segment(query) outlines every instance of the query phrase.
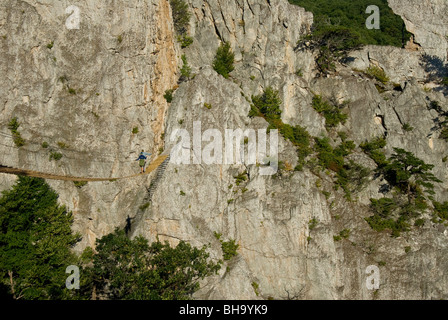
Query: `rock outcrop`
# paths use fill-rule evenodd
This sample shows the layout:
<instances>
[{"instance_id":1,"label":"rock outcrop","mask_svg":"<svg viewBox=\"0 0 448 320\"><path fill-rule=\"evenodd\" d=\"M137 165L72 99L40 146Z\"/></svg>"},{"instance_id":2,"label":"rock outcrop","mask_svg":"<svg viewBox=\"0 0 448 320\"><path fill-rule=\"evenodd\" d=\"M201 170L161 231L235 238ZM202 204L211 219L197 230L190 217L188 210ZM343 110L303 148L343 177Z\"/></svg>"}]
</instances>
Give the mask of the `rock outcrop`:
<instances>
[{"instance_id":1,"label":"rock outcrop","mask_svg":"<svg viewBox=\"0 0 448 320\"><path fill-rule=\"evenodd\" d=\"M237 0L188 0L192 16L188 32L195 42L183 50L176 40L169 2L164 0L113 2L106 6L90 0L80 1L80 29L70 30L65 27L67 2L8 0L0 3L0 68L4 76L0 83L0 130L3 134L0 146L0 164L59 174L111 178L109 182L91 182L79 189L72 182L48 181L75 216L74 229L84 236L76 251L94 244L96 239L124 225L127 216L134 217L131 236L142 235L153 241L156 237L174 244L183 239L195 246L209 245L212 259L222 259L223 253L215 232L225 240L235 239L239 246L238 255L225 262L219 274L204 280L194 298L212 299L448 299L448 231L445 225L430 222L392 239L387 232L373 231L363 218L370 216L369 199L383 197L379 190L382 182L372 176L368 185L356 194L356 201L346 201L341 190L334 190L331 175L310 170L293 171L298 160L294 145L279 136L279 160L289 167L272 176L260 175L261 164L168 164L149 198L147 190L156 174L115 182L113 178L138 171L135 159L140 149L154 153L169 152L178 141L170 138L177 129L185 129L193 138L193 122L201 122L202 130L215 129L224 135L226 129L265 129L269 124L261 117L249 118L250 98L269 86L279 90L282 101L282 121L304 127L314 136L329 135L336 144L338 135L326 131L324 118L311 107L314 93L339 102L350 101L345 110L349 119L336 130L345 132L357 145L376 136L387 137L386 153L390 155L395 147L404 148L434 166L433 173L444 182L437 185L435 199L442 202L448 198L447 142L439 138L440 128L435 125L440 114L429 108L430 101L436 101L448 112L445 93L436 83L428 83L428 70L422 62L425 55L435 55L444 63L447 46L442 24L444 3L434 0L423 6L415 1L388 0L392 9L403 18L422 50L369 46L351 54L351 59L338 66L337 74L324 78L315 78L314 53L295 51L297 41L309 30L313 21L312 14L285 1ZM227 40L235 53L235 70L227 80L216 73L211 67L218 45ZM380 93L374 82L361 72L372 64L381 67L396 85ZM8 122L15 115L21 124L19 131L28 144L18 149L9 134ZM375 291L366 288L366 268L372 265L380 267L380 289ZM194 75L189 81L177 83L182 54L186 54ZM359 148L350 157L373 170L374 164ZM0 189L7 189L14 183L14 177L0 174ZM173 101L169 105L163 97L165 90L175 88ZM346 229L350 230L349 238L335 241L334 236ZM58 161L49 161L50 152L59 152L64 156ZM247 179L238 182L235 177L243 173ZM403 129L405 123L415 128L410 132ZM49 142L50 148L42 148L43 141Z\"/></svg>"}]
</instances>

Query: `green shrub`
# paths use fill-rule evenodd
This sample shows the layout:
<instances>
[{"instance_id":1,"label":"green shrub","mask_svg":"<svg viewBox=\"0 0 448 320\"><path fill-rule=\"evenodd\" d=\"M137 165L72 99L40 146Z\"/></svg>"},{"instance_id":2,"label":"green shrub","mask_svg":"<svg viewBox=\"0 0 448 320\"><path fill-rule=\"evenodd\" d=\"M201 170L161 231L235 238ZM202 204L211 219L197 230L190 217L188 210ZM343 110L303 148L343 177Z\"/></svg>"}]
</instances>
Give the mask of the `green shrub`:
<instances>
[{"instance_id":1,"label":"green shrub","mask_svg":"<svg viewBox=\"0 0 448 320\"><path fill-rule=\"evenodd\" d=\"M17 117L13 117L8 124L8 127L12 134L14 143L17 147L21 147L25 145L25 141L21 136L20 132L18 130L19 126L20 128L20 124L18 121Z\"/></svg>"},{"instance_id":2,"label":"green shrub","mask_svg":"<svg viewBox=\"0 0 448 320\"><path fill-rule=\"evenodd\" d=\"M190 79L191 75L191 68L188 64L188 62L185 54L184 53L181 57L183 64L182 68L181 69L181 80L183 80Z\"/></svg>"},{"instance_id":3,"label":"green shrub","mask_svg":"<svg viewBox=\"0 0 448 320\"><path fill-rule=\"evenodd\" d=\"M51 160L49 161L53 160L58 161L64 156L61 153L57 152L51 152L50 155L49 159Z\"/></svg>"},{"instance_id":4,"label":"green shrub","mask_svg":"<svg viewBox=\"0 0 448 320\"><path fill-rule=\"evenodd\" d=\"M371 65L363 72L370 77L375 79L384 84L386 84L388 83L390 79L389 78L384 71L384 70L377 66L373 65Z\"/></svg>"},{"instance_id":5,"label":"green shrub","mask_svg":"<svg viewBox=\"0 0 448 320\"><path fill-rule=\"evenodd\" d=\"M215 58L213 62L213 67L216 72L222 76L227 79L229 75L234 69L234 60L235 56L230 47L230 43L226 42L221 43L217 51Z\"/></svg>"},{"instance_id":6,"label":"green shrub","mask_svg":"<svg viewBox=\"0 0 448 320\"><path fill-rule=\"evenodd\" d=\"M150 205L150 202L148 202L144 204L139 207L140 210L143 211L147 209Z\"/></svg>"},{"instance_id":7,"label":"green shrub","mask_svg":"<svg viewBox=\"0 0 448 320\"><path fill-rule=\"evenodd\" d=\"M442 81L441 82L442 85L448 86L448 77L443 77Z\"/></svg>"},{"instance_id":8,"label":"green shrub","mask_svg":"<svg viewBox=\"0 0 448 320\"><path fill-rule=\"evenodd\" d=\"M132 134L138 134L139 130L139 128L138 127L134 127L132 130Z\"/></svg>"},{"instance_id":9,"label":"green shrub","mask_svg":"<svg viewBox=\"0 0 448 320\"><path fill-rule=\"evenodd\" d=\"M186 48L191 45L194 41L193 38L185 34L181 35L178 35L177 40L180 44L181 42L181 48Z\"/></svg>"},{"instance_id":10,"label":"green shrub","mask_svg":"<svg viewBox=\"0 0 448 320\"><path fill-rule=\"evenodd\" d=\"M443 128L439 136L439 138L444 140L448 142L448 127L444 127L446 128Z\"/></svg>"},{"instance_id":11,"label":"green shrub","mask_svg":"<svg viewBox=\"0 0 448 320\"><path fill-rule=\"evenodd\" d=\"M59 141L58 143L57 141L57 146L58 144L59 148L63 149L67 149L69 147L66 143Z\"/></svg>"},{"instance_id":12,"label":"green shrub","mask_svg":"<svg viewBox=\"0 0 448 320\"><path fill-rule=\"evenodd\" d=\"M336 106L331 104L326 101L319 95L314 95L312 102L312 107L319 113L323 115L326 121L326 128L329 129L335 127L340 123L345 124L348 117L348 115L340 111L341 108L345 107L345 105L340 106Z\"/></svg>"},{"instance_id":13,"label":"green shrub","mask_svg":"<svg viewBox=\"0 0 448 320\"><path fill-rule=\"evenodd\" d=\"M434 209L433 218L433 222L438 223L442 223L448 220L448 203L446 200L444 203L436 202L438 201L433 201Z\"/></svg>"},{"instance_id":14,"label":"green shrub","mask_svg":"<svg viewBox=\"0 0 448 320\"><path fill-rule=\"evenodd\" d=\"M324 74L335 71L335 63L340 60L346 57L349 52L361 47L361 42L358 32L342 26L331 26L333 25L315 23L315 27L311 34L308 35L299 40L298 45L299 48L312 49L318 49L316 64L319 71Z\"/></svg>"},{"instance_id":15,"label":"green shrub","mask_svg":"<svg viewBox=\"0 0 448 320\"><path fill-rule=\"evenodd\" d=\"M74 183L75 187L80 189L81 188L88 184L88 182L86 181L74 181Z\"/></svg>"},{"instance_id":16,"label":"green shrub","mask_svg":"<svg viewBox=\"0 0 448 320\"><path fill-rule=\"evenodd\" d=\"M314 229L317 225L318 224L318 220L315 218L313 218L309 220L309 229L310 231Z\"/></svg>"},{"instance_id":17,"label":"green shrub","mask_svg":"<svg viewBox=\"0 0 448 320\"><path fill-rule=\"evenodd\" d=\"M407 132L409 132L413 130L414 128L407 123L405 123L402 125L402 129Z\"/></svg>"},{"instance_id":18,"label":"green shrub","mask_svg":"<svg viewBox=\"0 0 448 320\"><path fill-rule=\"evenodd\" d=\"M350 235L350 231L351 233L350 229L345 229L341 231L340 230L339 236L342 238L347 239Z\"/></svg>"},{"instance_id":19,"label":"green shrub","mask_svg":"<svg viewBox=\"0 0 448 320\"><path fill-rule=\"evenodd\" d=\"M46 149L47 147L48 149L49 145L48 143L44 141L41 146L42 146L42 148Z\"/></svg>"},{"instance_id":20,"label":"green shrub","mask_svg":"<svg viewBox=\"0 0 448 320\"><path fill-rule=\"evenodd\" d=\"M261 95L256 96L252 96L253 106L262 114L268 119L280 119L281 111L280 107L282 102L279 96L279 92L271 87L267 87Z\"/></svg>"},{"instance_id":21,"label":"green shrub","mask_svg":"<svg viewBox=\"0 0 448 320\"><path fill-rule=\"evenodd\" d=\"M47 43L47 48L51 50L52 49L54 45L54 41L51 41L48 45Z\"/></svg>"},{"instance_id":22,"label":"green shrub","mask_svg":"<svg viewBox=\"0 0 448 320\"><path fill-rule=\"evenodd\" d=\"M251 283L253 284L251 284L253 288L256 295L257 296L259 296L259 287L258 283L254 282Z\"/></svg>"},{"instance_id":23,"label":"green shrub","mask_svg":"<svg viewBox=\"0 0 448 320\"><path fill-rule=\"evenodd\" d=\"M235 243L235 240L233 239L228 241L222 241L221 239L221 247L223 252L223 256L224 260L229 260L233 257L237 255L237 250L239 247L239 245Z\"/></svg>"},{"instance_id":24,"label":"green shrub","mask_svg":"<svg viewBox=\"0 0 448 320\"><path fill-rule=\"evenodd\" d=\"M204 103L204 107L210 110L212 107L212 105L208 103Z\"/></svg>"},{"instance_id":25,"label":"green shrub","mask_svg":"<svg viewBox=\"0 0 448 320\"><path fill-rule=\"evenodd\" d=\"M169 103L171 103L173 99L173 94L174 90L172 89L168 89L167 91L166 89L164 96L165 100Z\"/></svg>"},{"instance_id":26,"label":"green shrub","mask_svg":"<svg viewBox=\"0 0 448 320\"><path fill-rule=\"evenodd\" d=\"M387 143L385 138L383 137L378 137L373 139L373 140L369 142L367 141L361 144L360 147L377 165L381 167L387 164L388 163L384 151L379 149L383 149L386 145Z\"/></svg>"},{"instance_id":27,"label":"green shrub","mask_svg":"<svg viewBox=\"0 0 448 320\"><path fill-rule=\"evenodd\" d=\"M238 186L243 182L247 181L248 177L247 176L247 172L242 172L244 173L241 173L236 176L234 176L236 183L237 187Z\"/></svg>"},{"instance_id":28,"label":"green shrub","mask_svg":"<svg viewBox=\"0 0 448 320\"><path fill-rule=\"evenodd\" d=\"M176 31L178 35L182 35L186 33L187 31L188 25L190 20L191 14L188 9L188 5L185 0L170 0L170 2L172 13L175 31Z\"/></svg>"},{"instance_id":29,"label":"green shrub","mask_svg":"<svg viewBox=\"0 0 448 320\"><path fill-rule=\"evenodd\" d=\"M239 245L235 243L235 240L224 241L221 239L222 235L222 234L215 231L214 233L214 237L218 240L220 241L224 257L224 260L230 260L232 257L237 255L237 250L239 247Z\"/></svg>"}]
</instances>

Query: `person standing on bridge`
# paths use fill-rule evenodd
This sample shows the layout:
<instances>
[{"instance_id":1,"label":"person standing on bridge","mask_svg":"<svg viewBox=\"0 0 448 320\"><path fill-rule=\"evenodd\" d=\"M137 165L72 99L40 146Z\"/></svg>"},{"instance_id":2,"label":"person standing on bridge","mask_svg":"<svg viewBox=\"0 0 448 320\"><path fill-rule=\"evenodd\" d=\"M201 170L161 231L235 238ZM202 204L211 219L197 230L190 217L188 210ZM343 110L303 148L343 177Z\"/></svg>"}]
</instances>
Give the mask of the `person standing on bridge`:
<instances>
[{"instance_id":1,"label":"person standing on bridge","mask_svg":"<svg viewBox=\"0 0 448 320\"><path fill-rule=\"evenodd\" d=\"M141 174L143 174L144 173L146 164L147 156L148 156L152 155L149 153L145 153L144 150L142 150L139 156L136 160L137 161L139 161L139 165L141 169Z\"/></svg>"}]
</instances>

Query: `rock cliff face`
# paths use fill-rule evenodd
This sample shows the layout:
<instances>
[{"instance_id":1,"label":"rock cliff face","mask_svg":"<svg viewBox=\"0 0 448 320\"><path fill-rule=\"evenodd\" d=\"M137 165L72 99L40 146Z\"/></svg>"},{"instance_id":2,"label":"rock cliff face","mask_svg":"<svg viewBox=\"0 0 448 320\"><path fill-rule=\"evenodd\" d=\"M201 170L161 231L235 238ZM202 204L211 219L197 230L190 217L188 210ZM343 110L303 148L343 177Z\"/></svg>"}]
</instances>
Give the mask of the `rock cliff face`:
<instances>
[{"instance_id":1,"label":"rock cliff face","mask_svg":"<svg viewBox=\"0 0 448 320\"><path fill-rule=\"evenodd\" d=\"M0 129L2 133L0 164L52 173L115 178L139 171L134 161L140 148L156 154L162 146L167 153L177 142L170 139L175 129L186 129L193 136L193 123L200 120L203 131L216 128L224 136L225 129L264 129L269 125L263 118L249 118L250 98L270 86L280 91L282 102L282 121L292 125L300 124L315 136L327 135L324 118L310 106L314 92L341 102L348 101L348 121L337 129L346 132L356 144L380 135L386 136L388 156L397 147L410 151L426 162L435 165L433 173L444 182L437 185L435 199L442 202L448 200L447 142L438 138L440 131L434 126L438 113L428 108L431 100L437 101L448 112L446 96L436 83L428 83L428 69L422 61L424 54L436 56L445 64L447 43L443 25L446 4L436 0L426 3L390 0L391 8L403 18L421 48L417 51L395 48L369 46L352 54L348 62L339 66L337 74L326 78L316 78L313 53L294 50L298 39L312 26L312 14L285 1L237 0L187 0L192 14L189 31L195 42L184 50L176 41L169 2L165 0L113 2L101 5L94 1L79 1L80 29L66 29L68 1L8 1L0 3L0 67L4 76L0 83ZM90 182L79 190L72 182L48 181L75 215L74 229L84 235L76 250L80 251L100 237L124 225L127 215L134 217L132 235L143 235L152 241L157 237L175 244L182 239L198 246L209 243L212 258L222 259L221 245L214 233L221 233L224 240L235 239L239 246L238 255L225 263L219 275L204 280L195 298L211 299L448 299L448 231L446 226L430 222L395 239L371 229L363 218L370 216L369 199L382 197L379 188L382 183L372 177L368 186L358 194L355 202L346 202L341 191L333 191L327 197L321 190L332 190L333 184L325 172L318 175L307 169L301 172L283 170L276 176L262 176L258 165L178 164L170 163L157 184L150 206L147 190L156 174L118 181ZM225 79L210 68L220 41L228 41L235 53L235 69L230 79ZM399 87L381 94L372 81L356 70L366 68L371 64L379 65ZM176 86L181 54L186 55L195 75L191 80L180 83L170 105L163 98L164 91ZM279 160L294 167L297 162L295 147L279 136ZM20 148L15 147L6 125L14 115L19 119L21 134L28 144ZM376 264L380 269L380 290L372 291L366 287L366 267ZM351 157L373 169L373 162L358 149ZM7 188L15 182L12 176L0 175L1 190ZM349 238L336 242L333 237L346 228L351 230ZM50 149L64 154L60 161L49 161ZM246 171L248 179L237 184L235 176ZM409 133L402 128L405 122L415 128ZM316 228L310 228L310 219L318 221ZM40 145L45 141L51 145L47 150Z\"/></svg>"},{"instance_id":2,"label":"rock cliff face","mask_svg":"<svg viewBox=\"0 0 448 320\"><path fill-rule=\"evenodd\" d=\"M448 51L447 35L448 33L447 26L448 18L447 14L448 5L446 1L442 0L433 0L423 1L413 0L405 2L398 0L388 0L389 5L395 13L402 17L406 25L407 30L414 34L414 42L418 44L424 49L427 54L439 56L443 59L447 59Z\"/></svg>"}]
</instances>

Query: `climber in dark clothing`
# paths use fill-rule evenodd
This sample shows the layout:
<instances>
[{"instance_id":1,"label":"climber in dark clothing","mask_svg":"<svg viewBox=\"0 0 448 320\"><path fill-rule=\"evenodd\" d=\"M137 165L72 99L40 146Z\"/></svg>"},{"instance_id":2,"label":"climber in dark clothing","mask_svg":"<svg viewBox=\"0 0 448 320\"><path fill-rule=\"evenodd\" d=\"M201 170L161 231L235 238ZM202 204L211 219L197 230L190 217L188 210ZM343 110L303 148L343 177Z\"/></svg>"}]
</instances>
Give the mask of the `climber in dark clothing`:
<instances>
[{"instance_id":1,"label":"climber in dark clothing","mask_svg":"<svg viewBox=\"0 0 448 320\"><path fill-rule=\"evenodd\" d=\"M141 174L143 174L145 170L145 168L147 157L146 155L150 156L151 154L143 152L145 151L143 150L142 150L139 156L136 160L137 161L139 161L139 165L141 169Z\"/></svg>"},{"instance_id":2,"label":"climber in dark clothing","mask_svg":"<svg viewBox=\"0 0 448 320\"><path fill-rule=\"evenodd\" d=\"M135 218L136 217L132 218L128 215L126 221L125 231L126 235L128 234L131 229L131 220Z\"/></svg>"}]
</instances>

